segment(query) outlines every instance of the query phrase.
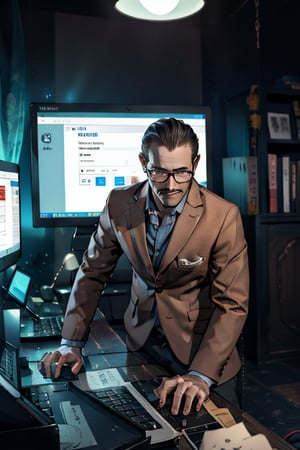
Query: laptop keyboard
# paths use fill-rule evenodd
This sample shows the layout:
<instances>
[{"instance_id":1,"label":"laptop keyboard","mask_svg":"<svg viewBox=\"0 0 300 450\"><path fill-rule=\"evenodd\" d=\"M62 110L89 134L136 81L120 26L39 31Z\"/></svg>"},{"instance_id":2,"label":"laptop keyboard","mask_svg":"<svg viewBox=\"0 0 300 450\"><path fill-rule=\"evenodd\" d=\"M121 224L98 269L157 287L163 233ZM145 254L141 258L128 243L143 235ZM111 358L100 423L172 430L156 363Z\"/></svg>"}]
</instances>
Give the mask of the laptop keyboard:
<instances>
[{"instance_id":1,"label":"laptop keyboard","mask_svg":"<svg viewBox=\"0 0 300 450\"><path fill-rule=\"evenodd\" d=\"M52 419L54 420L54 417L53 412L51 407L50 398L48 391L46 387L42 385L36 385L38 386L33 386L24 389L24 393L25 397L29 400L45 413Z\"/></svg>"},{"instance_id":2,"label":"laptop keyboard","mask_svg":"<svg viewBox=\"0 0 300 450\"><path fill-rule=\"evenodd\" d=\"M119 387L96 391L88 391L88 394L109 408L128 418L128 419L137 424L145 430L154 430L162 427L161 426L135 397L127 390L125 386L117 386Z\"/></svg>"},{"instance_id":3,"label":"laptop keyboard","mask_svg":"<svg viewBox=\"0 0 300 450\"><path fill-rule=\"evenodd\" d=\"M34 321L34 336L37 337L60 336L62 328L64 319L62 316L56 316L54 317L44 317L42 318L38 321Z\"/></svg>"},{"instance_id":4,"label":"laptop keyboard","mask_svg":"<svg viewBox=\"0 0 300 450\"><path fill-rule=\"evenodd\" d=\"M41 385L33 385L23 388L22 392L26 398L30 401L38 408L44 412L51 420L51 421L55 422L55 417L53 409L51 403L51 397L53 394L53 392L65 392L69 390L69 382L57 382L53 383Z\"/></svg>"},{"instance_id":5,"label":"laptop keyboard","mask_svg":"<svg viewBox=\"0 0 300 450\"><path fill-rule=\"evenodd\" d=\"M6 373L9 378L11 378L13 373L14 368L13 361L13 356L5 349L3 349L3 351L1 355L0 366L2 370Z\"/></svg>"},{"instance_id":6,"label":"laptop keyboard","mask_svg":"<svg viewBox=\"0 0 300 450\"><path fill-rule=\"evenodd\" d=\"M4 348L1 354L0 363L0 372L4 373L7 378L12 382L14 386L18 386L18 377L16 364L15 359L15 353L10 350L11 349L5 348Z\"/></svg>"}]
</instances>

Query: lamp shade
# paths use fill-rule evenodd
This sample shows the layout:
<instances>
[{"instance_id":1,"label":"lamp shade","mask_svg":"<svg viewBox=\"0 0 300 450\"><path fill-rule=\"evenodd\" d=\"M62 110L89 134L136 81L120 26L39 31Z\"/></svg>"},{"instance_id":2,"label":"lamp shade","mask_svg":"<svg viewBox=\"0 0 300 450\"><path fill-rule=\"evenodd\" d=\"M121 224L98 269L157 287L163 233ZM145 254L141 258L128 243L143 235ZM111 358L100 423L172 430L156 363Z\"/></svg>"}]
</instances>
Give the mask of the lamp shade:
<instances>
[{"instance_id":1,"label":"lamp shade","mask_svg":"<svg viewBox=\"0 0 300 450\"><path fill-rule=\"evenodd\" d=\"M65 255L63 262L63 268L68 271L71 271L77 269L79 266L79 264L75 254L71 253L69 253Z\"/></svg>"},{"instance_id":2,"label":"lamp shade","mask_svg":"<svg viewBox=\"0 0 300 450\"><path fill-rule=\"evenodd\" d=\"M204 0L118 0L115 5L115 8L120 12L131 17L144 20L157 21L168 21L182 19L192 15L199 11L204 5Z\"/></svg>"},{"instance_id":3,"label":"lamp shade","mask_svg":"<svg viewBox=\"0 0 300 450\"><path fill-rule=\"evenodd\" d=\"M52 285L44 285L40 287L40 292L41 296L44 301L52 301L55 296L54 291L57 279L59 277L63 270L72 271L78 269L79 265L78 261L74 253L67 253L64 258L62 263L55 275L51 284Z\"/></svg>"}]
</instances>

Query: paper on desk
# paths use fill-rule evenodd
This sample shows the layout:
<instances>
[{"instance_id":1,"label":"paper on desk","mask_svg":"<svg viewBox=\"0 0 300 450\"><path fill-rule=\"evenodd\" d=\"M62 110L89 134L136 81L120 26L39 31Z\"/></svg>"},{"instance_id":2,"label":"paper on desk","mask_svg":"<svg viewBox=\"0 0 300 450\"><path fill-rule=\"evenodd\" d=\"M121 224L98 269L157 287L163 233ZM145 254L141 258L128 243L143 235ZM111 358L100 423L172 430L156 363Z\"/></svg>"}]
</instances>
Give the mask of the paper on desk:
<instances>
[{"instance_id":1,"label":"paper on desk","mask_svg":"<svg viewBox=\"0 0 300 450\"><path fill-rule=\"evenodd\" d=\"M222 428L214 430L205 431L200 448L200 450L236 450L234 449L243 450L272 450L272 449L266 437L261 434L251 436L243 423L241 422L228 428Z\"/></svg>"},{"instance_id":2,"label":"paper on desk","mask_svg":"<svg viewBox=\"0 0 300 450\"><path fill-rule=\"evenodd\" d=\"M72 427L74 431L78 429L79 433L74 432L68 435L69 441L68 443L66 437L61 434L60 437L61 449L65 450L85 448L98 445L97 442L80 406L81 405L75 405L68 401L64 401L60 403L60 408L66 424Z\"/></svg>"},{"instance_id":3,"label":"paper on desk","mask_svg":"<svg viewBox=\"0 0 300 450\"><path fill-rule=\"evenodd\" d=\"M31 297L32 302L35 303L42 303L44 302L42 298L40 297L38 297L34 296L36 297Z\"/></svg>"},{"instance_id":4,"label":"paper on desk","mask_svg":"<svg viewBox=\"0 0 300 450\"><path fill-rule=\"evenodd\" d=\"M123 385L124 381L117 368L110 368L106 369L94 371L87 371L78 375L78 380L73 381L73 384L79 387L84 390L95 390L112 387Z\"/></svg>"}]
</instances>

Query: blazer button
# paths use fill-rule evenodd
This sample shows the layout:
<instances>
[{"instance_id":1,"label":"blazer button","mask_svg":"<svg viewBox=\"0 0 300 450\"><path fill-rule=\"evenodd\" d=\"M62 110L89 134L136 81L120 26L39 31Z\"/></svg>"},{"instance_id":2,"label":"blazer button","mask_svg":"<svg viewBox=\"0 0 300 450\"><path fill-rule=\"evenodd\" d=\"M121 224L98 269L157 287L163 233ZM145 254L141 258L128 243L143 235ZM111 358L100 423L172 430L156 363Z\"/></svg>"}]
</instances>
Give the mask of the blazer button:
<instances>
[{"instance_id":1,"label":"blazer button","mask_svg":"<svg viewBox=\"0 0 300 450\"><path fill-rule=\"evenodd\" d=\"M158 293L160 293L164 290L160 287L156 287L155 291Z\"/></svg>"}]
</instances>

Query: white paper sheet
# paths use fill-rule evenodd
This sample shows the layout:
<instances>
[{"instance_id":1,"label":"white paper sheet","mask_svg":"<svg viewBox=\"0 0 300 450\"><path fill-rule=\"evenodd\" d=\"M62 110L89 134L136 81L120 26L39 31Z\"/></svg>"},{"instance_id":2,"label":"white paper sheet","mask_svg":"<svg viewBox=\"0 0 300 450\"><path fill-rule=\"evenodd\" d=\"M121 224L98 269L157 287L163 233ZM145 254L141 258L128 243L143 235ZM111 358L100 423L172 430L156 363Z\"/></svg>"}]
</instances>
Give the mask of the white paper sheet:
<instances>
[{"instance_id":1,"label":"white paper sheet","mask_svg":"<svg viewBox=\"0 0 300 450\"><path fill-rule=\"evenodd\" d=\"M244 424L242 422L227 428L222 428L214 430L205 431L200 448L200 450L273 450L264 434L259 434L251 436Z\"/></svg>"}]
</instances>

